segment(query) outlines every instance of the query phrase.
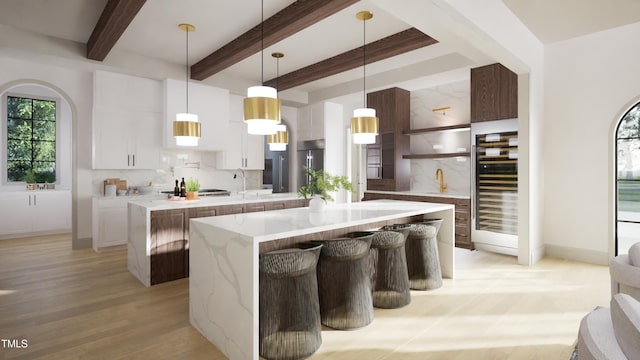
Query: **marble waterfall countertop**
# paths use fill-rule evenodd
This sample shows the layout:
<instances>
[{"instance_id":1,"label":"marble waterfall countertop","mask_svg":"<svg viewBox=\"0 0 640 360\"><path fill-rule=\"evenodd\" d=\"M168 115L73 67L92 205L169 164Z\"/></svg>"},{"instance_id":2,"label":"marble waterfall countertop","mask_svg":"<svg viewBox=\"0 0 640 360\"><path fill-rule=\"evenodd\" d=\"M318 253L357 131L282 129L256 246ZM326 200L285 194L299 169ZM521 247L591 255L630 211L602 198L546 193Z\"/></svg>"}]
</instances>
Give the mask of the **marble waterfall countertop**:
<instances>
[{"instance_id":1,"label":"marble waterfall countertop","mask_svg":"<svg viewBox=\"0 0 640 360\"><path fill-rule=\"evenodd\" d=\"M310 212L308 208L300 208L212 217L191 220L196 222L222 229L250 238L255 242L260 242L343 228L353 226L394 219L401 215L405 217L419 215L432 212L450 209L452 205L436 203L426 203L391 200L372 200L374 201L359 202L347 204L332 204L328 205L325 212L319 213Z\"/></svg>"},{"instance_id":2,"label":"marble waterfall countertop","mask_svg":"<svg viewBox=\"0 0 640 360\"><path fill-rule=\"evenodd\" d=\"M454 205L448 204L387 200L373 200L358 203L329 205L324 213L311 213L308 208L299 208L191 219L190 224L189 305L190 323L230 359L258 360L259 302L259 273L258 264L260 243L337 229L346 229L352 226L364 226L382 221L392 221L415 216L444 219L438 234L438 249L443 277L454 278Z\"/></svg>"}]
</instances>

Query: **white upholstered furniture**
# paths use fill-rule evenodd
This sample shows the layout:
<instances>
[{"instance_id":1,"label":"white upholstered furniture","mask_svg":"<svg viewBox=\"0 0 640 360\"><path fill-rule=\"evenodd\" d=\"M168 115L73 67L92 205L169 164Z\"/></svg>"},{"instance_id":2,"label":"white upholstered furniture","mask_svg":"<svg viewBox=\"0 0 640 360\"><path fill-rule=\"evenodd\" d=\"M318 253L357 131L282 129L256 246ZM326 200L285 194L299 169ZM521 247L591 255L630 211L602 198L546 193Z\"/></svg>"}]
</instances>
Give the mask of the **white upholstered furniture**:
<instances>
[{"instance_id":1,"label":"white upholstered furniture","mask_svg":"<svg viewBox=\"0 0 640 360\"><path fill-rule=\"evenodd\" d=\"M618 293L624 293L632 296L640 302L640 242L631 246L627 254L615 256L610 262L610 271L612 296Z\"/></svg>"},{"instance_id":2,"label":"white upholstered furniture","mask_svg":"<svg viewBox=\"0 0 640 360\"><path fill-rule=\"evenodd\" d=\"M612 297L610 308L598 308L587 315L582 319L578 336L578 360L586 360L606 359L613 360L640 359L640 302L626 294L617 294Z\"/></svg>"}]
</instances>

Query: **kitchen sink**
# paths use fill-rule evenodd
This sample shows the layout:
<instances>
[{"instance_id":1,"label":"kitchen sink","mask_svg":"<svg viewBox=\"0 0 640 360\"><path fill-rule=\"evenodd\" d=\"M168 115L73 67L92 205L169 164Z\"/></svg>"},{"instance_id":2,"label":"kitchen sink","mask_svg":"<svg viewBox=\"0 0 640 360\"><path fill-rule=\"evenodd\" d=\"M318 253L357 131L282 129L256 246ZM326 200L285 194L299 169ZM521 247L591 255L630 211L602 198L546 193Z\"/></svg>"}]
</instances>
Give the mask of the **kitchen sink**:
<instances>
[{"instance_id":1,"label":"kitchen sink","mask_svg":"<svg viewBox=\"0 0 640 360\"><path fill-rule=\"evenodd\" d=\"M199 196L229 196L231 191L219 189L200 189L198 193Z\"/></svg>"}]
</instances>

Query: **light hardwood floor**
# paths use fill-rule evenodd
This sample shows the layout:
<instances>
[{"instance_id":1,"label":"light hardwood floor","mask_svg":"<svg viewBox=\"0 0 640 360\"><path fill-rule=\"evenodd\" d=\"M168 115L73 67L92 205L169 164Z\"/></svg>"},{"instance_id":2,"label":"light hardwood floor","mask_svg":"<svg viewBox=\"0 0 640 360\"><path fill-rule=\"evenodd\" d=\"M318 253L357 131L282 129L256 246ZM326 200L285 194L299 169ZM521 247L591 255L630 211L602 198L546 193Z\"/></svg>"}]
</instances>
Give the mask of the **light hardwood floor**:
<instances>
[{"instance_id":1,"label":"light hardwood floor","mask_svg":"<svg viewBox=\"0 0 640 360\"><path fill-rule=\"evenodd\" d=\"M366 359L370 360L457 359L568 359L575 343L580 319L596 306L609 306L610 292L608 267L548 258L530 267L518 266L514 257L458 249L456 253L456 280L445 279L442 289L426 292L412 292L412 303L402 309L388 310L375 309L375 321L365 328L349 331L322 330L323 345L311 359ZM188 319L188 278L146 289L126 269L126 249L97 253L90 249L72 251L68 235L0 241L0 339L27 339L28 348L8 349L0 341L0 359L225 359L223 355L191 326Z\"/></svg>"}]
</instances>

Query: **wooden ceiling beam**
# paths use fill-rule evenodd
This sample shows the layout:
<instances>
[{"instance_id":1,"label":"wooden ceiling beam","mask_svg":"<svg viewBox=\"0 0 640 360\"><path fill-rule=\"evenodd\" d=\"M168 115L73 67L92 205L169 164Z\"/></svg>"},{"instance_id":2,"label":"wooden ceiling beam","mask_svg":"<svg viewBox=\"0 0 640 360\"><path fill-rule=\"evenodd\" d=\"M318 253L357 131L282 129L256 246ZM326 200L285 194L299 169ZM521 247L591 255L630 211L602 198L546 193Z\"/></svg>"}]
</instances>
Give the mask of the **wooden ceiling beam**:
<instances>
[{"instance_id":1,"label":"wooden ceiling beam","mask_svg":"<svg viewBox=\"0 0 640 360\"><path fill-rule=\"evenodd\" d=\"M106 5L87 43L87 58L94 60L103 61L147 0L109 0Z\"/></svg>"},{"instance_id":2,"label":"wooden ceiling beam","mask_svg":"<svg viewBox=\"0 0 640 360\"><path fill-rule=\"evenodd\" d=\"M346 52L294 71L280 76L276 79L272 79L265 82L266 86L277 87L278 91L282 91L323 78L356 68L363 65L363 53L364 45ZM438 43L438 41L414 28L410 28L406 30L389 36L366 45L366 64L372 63L427 46Z\"/></svg>"},{"instance_id":3,"label":"wooden ceiling beam","mask_svg":"<svg viewBox=\"0 0 640 360\"><path fill-rule=\"evenodd\" d=\"M191 78L197 80L203 80L252 55L262 50L262 31L264 31L264 48L268 47L318 22L355 3L360 0L299 0L264 21L264 28L259 24L193 65L191 69Z\"/></svg>"}]
</instances>

